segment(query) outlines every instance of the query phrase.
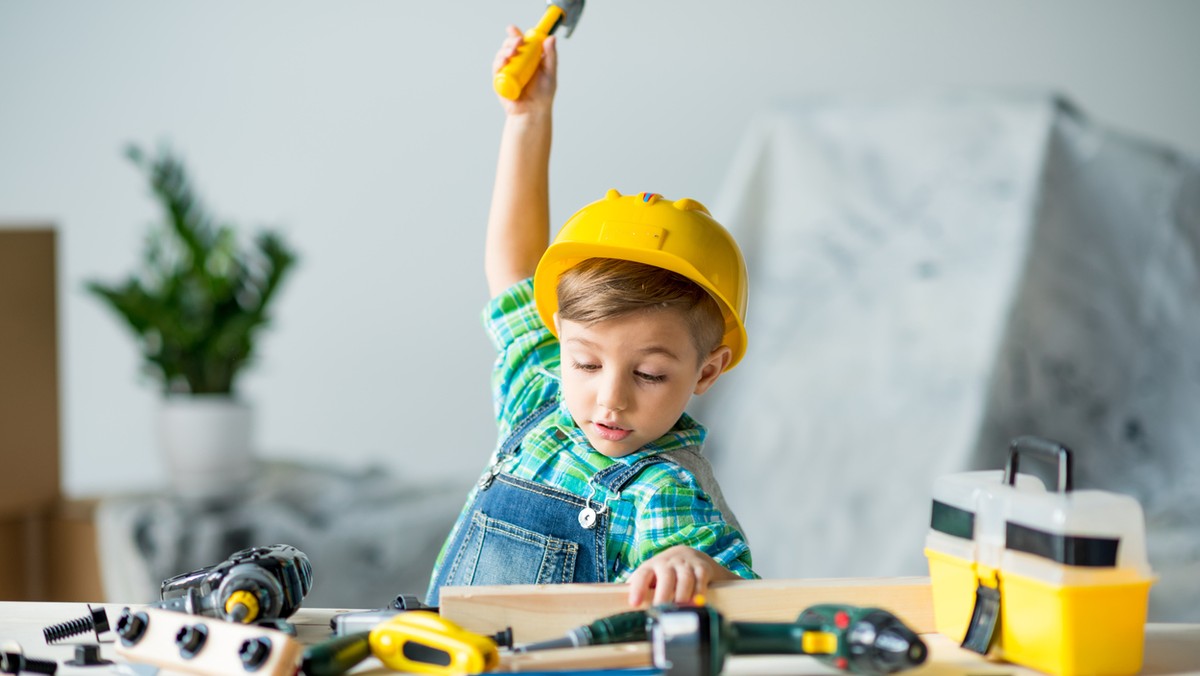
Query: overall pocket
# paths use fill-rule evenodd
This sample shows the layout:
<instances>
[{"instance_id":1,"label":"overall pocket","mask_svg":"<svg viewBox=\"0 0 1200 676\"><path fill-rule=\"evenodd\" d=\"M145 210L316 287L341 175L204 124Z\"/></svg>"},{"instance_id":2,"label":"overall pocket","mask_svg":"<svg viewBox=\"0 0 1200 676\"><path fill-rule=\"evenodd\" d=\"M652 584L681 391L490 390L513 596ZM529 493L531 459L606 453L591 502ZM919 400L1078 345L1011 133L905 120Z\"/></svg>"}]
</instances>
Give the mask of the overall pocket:
<instances>
[{"instance_id":1,"label":"overall pocket","mask_svg":"<svg viewBox=\"0 0 1200 676\"><path fill-rule=\"evenodd\" d=\"M470 524L444 584L448 586L516 584L550 584L571 582L574 576L579 545L573 542L544 535L489 516L478 510L472 514Z\"/></svg>"}]
</instances>

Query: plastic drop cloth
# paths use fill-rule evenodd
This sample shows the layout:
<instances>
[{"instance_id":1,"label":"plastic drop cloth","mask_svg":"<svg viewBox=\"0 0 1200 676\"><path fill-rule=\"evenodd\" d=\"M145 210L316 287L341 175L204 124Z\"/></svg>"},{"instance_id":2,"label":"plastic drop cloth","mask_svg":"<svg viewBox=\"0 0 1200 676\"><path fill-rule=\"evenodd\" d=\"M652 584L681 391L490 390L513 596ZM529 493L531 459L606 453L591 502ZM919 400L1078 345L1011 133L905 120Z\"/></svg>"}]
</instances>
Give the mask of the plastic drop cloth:
<instances>
[{"instance_id":1,"label":"plastic drop cloth","mask_svg":"<svg viewBox=\"0 0 1200 676\"><path fill-rule=\"evenodd\" d=\"M1160 578L1151 593L1151 621L1200 621L1200 239L1200 160L1103 127L1053 95L968 93L881 99L808 100L765 112L753 120L713 211L743 245L750 273L747 358L693 405L693 413L711 429L706 452L750 539L757 570L768 578L927 575L922 549L929 526L931 483L943 473L1003 466L1010 438L1032 433L1064 443L1075 451L1076 487L1131 493L1145 508L1150 562Z\"/></svg>"}]
</instances>

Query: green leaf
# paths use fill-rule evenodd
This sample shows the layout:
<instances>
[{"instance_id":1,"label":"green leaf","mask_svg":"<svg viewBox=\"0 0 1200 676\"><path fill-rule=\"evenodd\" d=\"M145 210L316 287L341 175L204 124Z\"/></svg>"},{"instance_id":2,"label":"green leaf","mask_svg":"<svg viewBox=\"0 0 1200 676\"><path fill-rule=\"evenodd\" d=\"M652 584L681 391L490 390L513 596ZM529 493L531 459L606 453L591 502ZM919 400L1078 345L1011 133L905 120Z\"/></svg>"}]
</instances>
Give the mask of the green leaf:
<instances>
[{"instance_id":1,"label":"green leaf","mask_svg":"<svg viewBox=\"0 0 1200 676\"><path fill-rule=\"evenodd\" d=\"M252 248L240 247L237 226L213 218L196 195L184 165L164 146L153 158L132 143L125 150L126 157L144 173L165 220L148 232L143 252L142 270L117 285L90 279L84 287L123 320L136 338L146 369L157 377L164 392L233 393L236 378L252 361L256 340L269 322L268 307L297 262L297 255L277 232L258 232Z\"/></svg>"}]
</instances>

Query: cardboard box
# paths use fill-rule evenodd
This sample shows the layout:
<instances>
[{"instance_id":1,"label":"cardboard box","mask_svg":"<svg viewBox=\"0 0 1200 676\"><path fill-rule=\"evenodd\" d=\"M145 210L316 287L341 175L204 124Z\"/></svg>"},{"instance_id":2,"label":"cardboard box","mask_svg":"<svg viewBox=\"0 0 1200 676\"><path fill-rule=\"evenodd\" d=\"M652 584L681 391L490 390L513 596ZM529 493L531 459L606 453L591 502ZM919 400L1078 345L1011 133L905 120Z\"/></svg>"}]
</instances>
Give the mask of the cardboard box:
<instances>
[{"instance_id":1,"label":"cardboard box","mask_svg":"<svg viewBox=\"0 0 1200 676\"><path fill-rule=\"evenodd\" d=\"M49 224L0 225L0 464L3 487L0 491L0 551L0 600L31 601L101 601L103 596L92 515L95 503L83 501L63 501L60 490L60 453L58 369L56 232Z\"/></svg>"},{"instance_id":2,"label":"cardboard box","mask_svg":"<svg viewBox=\"0 0 1200 676\"><path fill-rule=\"evenodd\" d=\"M18 518L50 508L60 498L59 430L55 232L45 225L14 229L0 228L0 464L3 468L4 488L0 492L0 519Z\"/></svg>"}]
</instances>

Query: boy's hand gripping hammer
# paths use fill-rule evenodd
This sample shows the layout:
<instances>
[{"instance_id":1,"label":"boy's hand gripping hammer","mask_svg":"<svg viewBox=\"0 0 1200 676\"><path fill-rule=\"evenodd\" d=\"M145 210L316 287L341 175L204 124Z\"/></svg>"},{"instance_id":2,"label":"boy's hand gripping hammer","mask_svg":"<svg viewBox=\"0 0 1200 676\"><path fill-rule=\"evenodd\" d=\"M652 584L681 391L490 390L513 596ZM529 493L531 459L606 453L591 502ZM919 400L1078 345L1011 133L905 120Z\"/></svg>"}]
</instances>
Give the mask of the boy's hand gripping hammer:
<instances>
[{"instance_id":1,"label":"boy's hand gripping hammer","mask_svg":"<svg viewBox=\"0 0 1200 676\"><path fill-rule=\"evenodd\" d=\"M524 32L522 44L502 68L495 74L493 82L494 88L499 95L511 100L517 99L537 68L542 55L542 45L545 39L554 33L561 25L565 30L565 37L569 37L578 21L584 6L584 0L548 0L546 10L541 19L534 27Z\"/></svg>"}]
</instances>

